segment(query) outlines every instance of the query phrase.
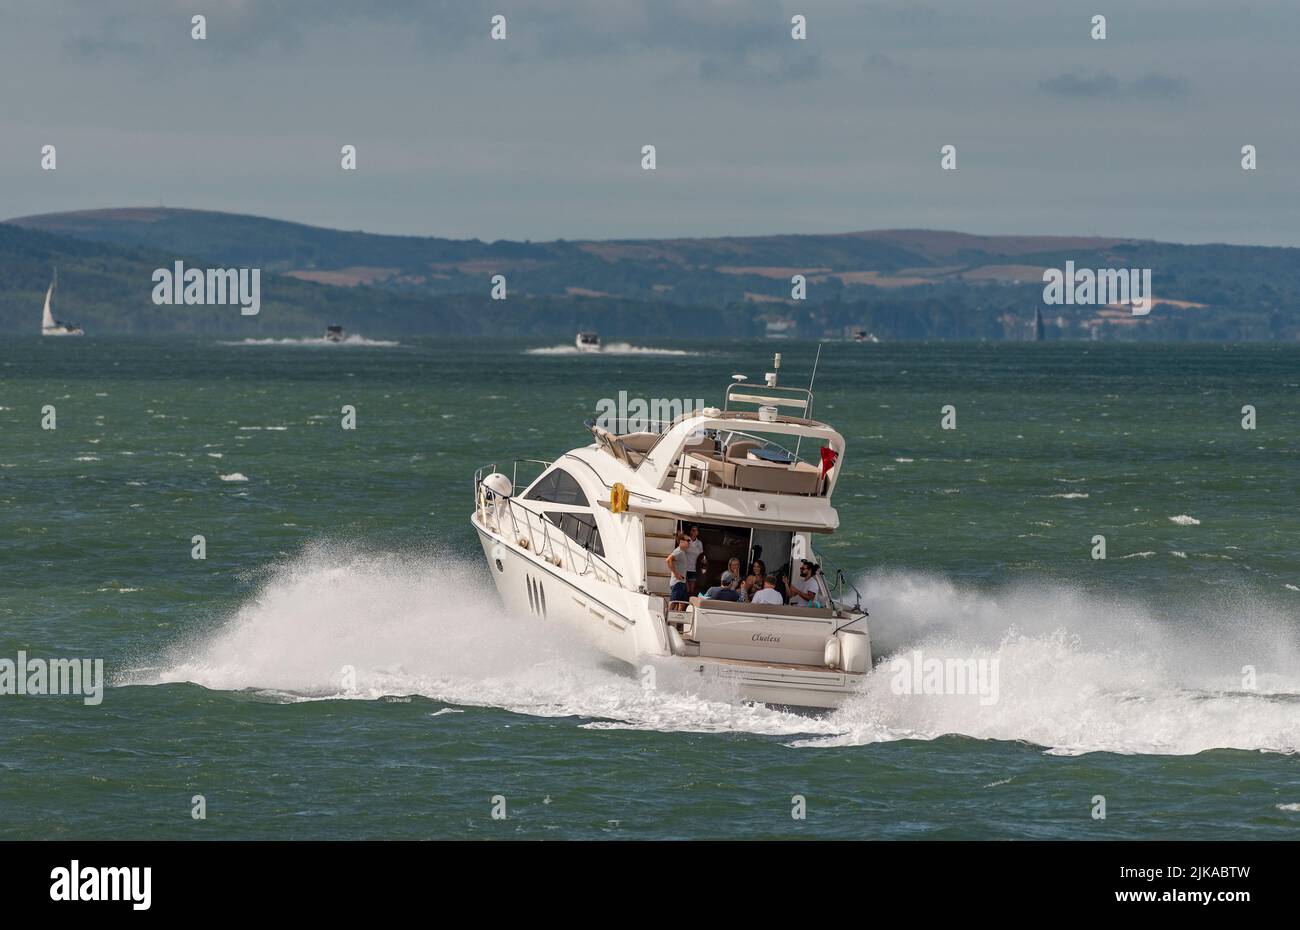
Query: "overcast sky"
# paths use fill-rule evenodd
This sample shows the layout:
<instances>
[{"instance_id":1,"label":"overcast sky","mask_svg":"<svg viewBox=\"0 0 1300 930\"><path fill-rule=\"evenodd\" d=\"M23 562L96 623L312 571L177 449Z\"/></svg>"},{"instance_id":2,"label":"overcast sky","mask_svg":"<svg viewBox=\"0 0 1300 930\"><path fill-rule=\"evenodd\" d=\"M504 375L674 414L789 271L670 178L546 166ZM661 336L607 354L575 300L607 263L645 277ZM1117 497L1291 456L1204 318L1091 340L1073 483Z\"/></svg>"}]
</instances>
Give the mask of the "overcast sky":
<instances>
[{"instance_id":1,"label":"overcast sky","mask_svg":"<svg viewBox=\"0 0 1300 930\"><path fill-rule=\"evenodd\" d=\"M40 0L0 0L0 215L155 204L253 213L332 227L491 240L829 232L896 227L944 228L979 233L1086 234L1300 246L1300 0L887 0L881 3L846 0L446 0ZM359 171L341 171L339 149L357 145ZM40 171L40 148L57 145L58 170ZM790 39L791 15L807 15L808 40ZM507 16L508 39L489 39L492 14ZM190 39L190 17L207 15L207 41ZM641 170L641 145L657 146L658 170ZM1241 170L1241 147L1257 146L1259 170ZM957 171L940 170L940 147L957 148ZM1090 39L1091 17L1107 15L1107 40Z\"/></svg>"}]
</instances>

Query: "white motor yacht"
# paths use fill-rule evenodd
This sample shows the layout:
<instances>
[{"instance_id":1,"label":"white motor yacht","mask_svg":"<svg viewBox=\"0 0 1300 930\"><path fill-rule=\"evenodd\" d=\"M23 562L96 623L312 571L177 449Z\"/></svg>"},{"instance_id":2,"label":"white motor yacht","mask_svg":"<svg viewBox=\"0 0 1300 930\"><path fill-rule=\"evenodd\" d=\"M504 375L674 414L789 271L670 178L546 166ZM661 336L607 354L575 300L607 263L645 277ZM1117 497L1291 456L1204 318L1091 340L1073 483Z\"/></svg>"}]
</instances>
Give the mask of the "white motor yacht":
<instances>
[{"instance_id":1,"label":"white motor yacht","mask_svg":"<svg viewBox=\"0 0 1300 930\"><path fill-rule=\"evenodd\" d=\"M740 699L793 707L831 708L856 689L871 666L870 642L860 597L840 572L831 586L822 570L815 579L817 597L803 606L737 602L699 596L717 583L733 557L746 575L760 559L769 571L797 578L802 559L818 563L814 540L834 532L839 522L831 498L844 464L845 441L831 426L812 418L812 389L778 387L776 373L769 373L764 386L746 384L740 376L727 387L722 406L688 411L661 422L587 422L594 441L550 461L516 461L508 474L493 464L476 472L473 524L507 610L545 622L563 622L583 631L602 651L637 668L666 661L731 684ZM697 580L696 595L673 601L669 557L679 532L697 526L707 567Z\"/></svg>"},{"instance_id":2,"label":"white motor yacht","mask_svg":"<svg viewBox=\"0 0 1300 930\"><path fill-rule=\"evenodd\" d=\"M600 339L599 334L595 332L586 331L578 333L575 339L575 348L580 351L597 352L602 350L602 345Z\"/></svg>"}]
</instances>

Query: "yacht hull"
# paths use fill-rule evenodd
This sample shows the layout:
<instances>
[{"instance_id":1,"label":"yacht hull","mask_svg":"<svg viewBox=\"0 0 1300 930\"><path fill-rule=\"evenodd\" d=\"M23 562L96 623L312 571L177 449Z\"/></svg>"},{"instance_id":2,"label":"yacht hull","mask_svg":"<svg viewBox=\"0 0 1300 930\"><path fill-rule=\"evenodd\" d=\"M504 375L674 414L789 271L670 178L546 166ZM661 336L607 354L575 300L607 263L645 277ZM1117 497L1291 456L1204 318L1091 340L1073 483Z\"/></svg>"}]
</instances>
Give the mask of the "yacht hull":
<instances>
[{"instance_id":1,"label":"yacht hull","mask_svg":"<svg viewBox=\"0 0 1300 930\"><path fill-rule=\"evenodd\" d=\"M654 642L645 603L649 598L594 579L575 576L533 552L523 549L491 531L475 519L474 524L494 582L508 612L519 617L562 623L579 632L602 652L634 666L642 655L667 655L666 639L662 649ZM643 645L637 641L641 629L646 630L652 641Z\"/></svg>"}]
</instances>

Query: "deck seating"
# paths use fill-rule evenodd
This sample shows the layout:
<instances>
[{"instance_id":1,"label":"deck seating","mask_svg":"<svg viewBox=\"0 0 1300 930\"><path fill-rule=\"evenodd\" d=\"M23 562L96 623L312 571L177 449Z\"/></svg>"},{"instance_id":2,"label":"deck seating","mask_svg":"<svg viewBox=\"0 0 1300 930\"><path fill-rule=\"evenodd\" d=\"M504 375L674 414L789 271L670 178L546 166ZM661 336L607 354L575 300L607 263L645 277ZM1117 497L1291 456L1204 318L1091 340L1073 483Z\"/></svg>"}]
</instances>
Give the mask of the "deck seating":
<instances>
[{"instance_id":1,"label":"deck seating","mask_svg":"<svg viewBox=\"0 0 1300 930\"><path fill-rule=\"evenodd\" d=\"M777 605L755 605L695 598L690 601L696 608L690 627L690 639L698 644L700 656L824 666L826 641L834 631L833 611L829 608L802 608Z\"/></svg>"},{"instance_id":2,"label":"deck seating","mask_svg":"<svg viewBox=\"0 0 1300 930\"><path fill-rule=\"evenodd\" d=\"M835 612L829 607L814 608L744 603L712 599L694 596L688 601L692 606L701 607L707 610L744 614L760 614L799 619L822 620L831 618Z\"/></svg>"}]
</instances>

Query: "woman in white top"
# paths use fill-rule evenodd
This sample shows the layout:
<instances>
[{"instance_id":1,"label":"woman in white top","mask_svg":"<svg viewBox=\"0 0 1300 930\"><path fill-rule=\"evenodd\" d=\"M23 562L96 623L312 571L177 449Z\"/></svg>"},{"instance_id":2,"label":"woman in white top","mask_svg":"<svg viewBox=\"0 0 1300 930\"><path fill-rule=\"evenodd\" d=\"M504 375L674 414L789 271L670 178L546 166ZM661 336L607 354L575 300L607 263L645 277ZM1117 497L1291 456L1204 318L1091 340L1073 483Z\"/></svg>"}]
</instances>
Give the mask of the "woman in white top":
<instances>
[{"instance_id":1,"label":"woman in white top","mask_svg":"<svg viewBox=\"0 0 1300 930\"><path fill-rule=\"evenodd\" d=\"M747 601L743 577L740 568L740 560L733 556L728 563L727 570L740 582L737 589L740 603Z\"/></svg>"}]
</instances>

